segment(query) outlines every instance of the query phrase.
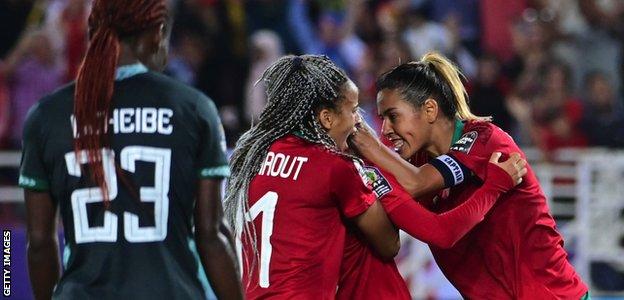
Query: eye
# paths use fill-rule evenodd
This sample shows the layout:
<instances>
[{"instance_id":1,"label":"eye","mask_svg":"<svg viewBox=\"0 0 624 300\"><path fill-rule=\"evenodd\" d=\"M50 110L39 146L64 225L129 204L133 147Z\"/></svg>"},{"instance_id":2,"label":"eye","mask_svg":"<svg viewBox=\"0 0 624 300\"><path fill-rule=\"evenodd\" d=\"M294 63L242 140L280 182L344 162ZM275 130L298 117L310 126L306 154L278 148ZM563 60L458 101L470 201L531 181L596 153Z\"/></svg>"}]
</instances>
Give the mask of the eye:
<instances>
[{"instance_id":1,"label":"eye","mask_svg":"<svg viewBox=\"0 0 624 300\"><path fill-rule=\"evenodd\" d=\"M388 117L390 121L395 121L397 119L398 115L395 113L392 113L388 114Z\"/></svg>"}]
</instances>

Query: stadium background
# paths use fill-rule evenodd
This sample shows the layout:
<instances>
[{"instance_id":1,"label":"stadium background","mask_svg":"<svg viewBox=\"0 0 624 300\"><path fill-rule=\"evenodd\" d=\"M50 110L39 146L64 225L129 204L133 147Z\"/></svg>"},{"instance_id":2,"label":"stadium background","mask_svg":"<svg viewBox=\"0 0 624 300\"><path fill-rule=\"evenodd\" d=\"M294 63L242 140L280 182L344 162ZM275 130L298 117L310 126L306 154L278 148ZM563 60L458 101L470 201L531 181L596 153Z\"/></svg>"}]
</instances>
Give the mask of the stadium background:
<instances>
[{"instance_id":1,"label":"stadium background","mask_svg":"<svg viewBox=\"0 0 624 300\"><path fill-rule=\"evenodd\" d=\"M360 103L368 113L367 120L378 128L380 124L375 115L375 78L382 72L401 62L417 59L429 50L437 50L452 58L464 73L473 111L481 115L492 115L495 123L510 133L526 152L539 177L573 263L591 288L593 298L624 298L624 153L624 117L622 89L624 85L624 0L380 0L376 1L350 0L309 1L299 0L169 0L176 13L167 74L202 90L214 100L219 109L230 147L259 113L265 102L262 87L253 85L268 65L283 54L319 53L327 55L348 72L360 89ZM14 299L31 299L26 269L23 196L16 186L22 124L28 109L43 95L72 80L86 48L86 22L90 0L0 0L0 227L12 230L12 290ZM416 299L455 299L459 296L437 269L426 246L405 236L397 262Z\"/></svg>"}]
</instances>

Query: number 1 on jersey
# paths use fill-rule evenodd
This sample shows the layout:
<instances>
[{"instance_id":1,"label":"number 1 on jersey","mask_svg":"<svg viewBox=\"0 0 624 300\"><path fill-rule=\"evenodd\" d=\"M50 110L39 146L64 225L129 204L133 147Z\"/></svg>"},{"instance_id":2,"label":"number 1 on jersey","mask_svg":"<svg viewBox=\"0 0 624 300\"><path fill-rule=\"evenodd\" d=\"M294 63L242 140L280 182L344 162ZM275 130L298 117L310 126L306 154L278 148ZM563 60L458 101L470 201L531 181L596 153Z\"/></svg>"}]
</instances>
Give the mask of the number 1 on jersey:
<instances>
[{"instance_id":1,"label":"number 1 on jersey","mask_svg":"<svg viewBox=\"0 0 624 300\"><path fill-rule=\"evenodd\" d=\"M275 210L278 198L278 194L274 192L269 191L254 204L246 215L246 221L251 222L261 213L263 213L262 218L261 243L259 271L259 283L260 287L265 288L269 287L270 283L269 280L269 268L272 251L272 246L270 240L273 229L273 222Z\"/></svg>"}]
</instances>

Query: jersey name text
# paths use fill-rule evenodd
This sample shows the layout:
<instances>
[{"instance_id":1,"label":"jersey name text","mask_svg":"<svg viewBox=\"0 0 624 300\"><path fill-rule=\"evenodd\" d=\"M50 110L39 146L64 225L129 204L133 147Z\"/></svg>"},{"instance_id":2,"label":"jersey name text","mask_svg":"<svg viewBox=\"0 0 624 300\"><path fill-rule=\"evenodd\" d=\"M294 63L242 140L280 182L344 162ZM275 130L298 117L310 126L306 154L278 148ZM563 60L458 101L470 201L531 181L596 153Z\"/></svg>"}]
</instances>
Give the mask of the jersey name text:
<instances>
[{"instance_id":1,"label":"jersey name text","mask_svg":"<svg viewBox=\"0 0 624 300\"><path fill-rule=\"evenodd\" d=\"M308 157L293 156L287 155L280 153L268 152L267 156L260 169L259 175L264 175L274 177L288 178L292 176L292 180L297 180L299 174L304 163L308 161Z\"/></svg>"},{"instance_id":2,"label":"jersey name text","mask_svg":"<svg viewBox=\"0 0 624 300\"><path fill-rule=\"evenodd\" d=\"M170 135L173 131L173 126L171 123L171 119L173 115L173 111L168 108L139 107L135 108L119 108L113 110L112 116L109 120L109 124L112 125L112 130L114 134L125 133L145 133L150 134L157 133L165 135ZM77 136L77 132L74 115L72 115L71 120L74 138Z\"/></svg>"}]
</instances>

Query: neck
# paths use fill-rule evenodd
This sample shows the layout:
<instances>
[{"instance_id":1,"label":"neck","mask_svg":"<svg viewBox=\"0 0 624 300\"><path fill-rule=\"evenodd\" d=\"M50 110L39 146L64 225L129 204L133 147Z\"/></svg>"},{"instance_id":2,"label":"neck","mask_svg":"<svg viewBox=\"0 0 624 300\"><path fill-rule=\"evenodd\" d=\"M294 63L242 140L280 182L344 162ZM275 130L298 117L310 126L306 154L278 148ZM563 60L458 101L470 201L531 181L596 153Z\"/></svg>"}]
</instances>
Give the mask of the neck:
<instances>
[{"instance_id":1,"label":"neck","mask_svg":"<svg viewBox=\"0 0 624 300\"><path fill-rule=\"evenodd\" d=\"M139 63L140 61L136 55L135 55L130 46L123 42L121 42L120 45L120 54L118 60L118 67L126 65L129 65Z\"/></svg>"},{"instance_id":2,"label":"neck","mask_svg":"<svg viewBox=\"0 0 624 300\"><path fill-rule=\"evenodd\" d=\"M450 120L446 118L444 118L433 125L431 140L432 142L426 149L427 153L432 157L436 157L443 154L448 152L450 148L452 141L455 129L455 124L454 120Z\"/></svg>"}]
</instances>

